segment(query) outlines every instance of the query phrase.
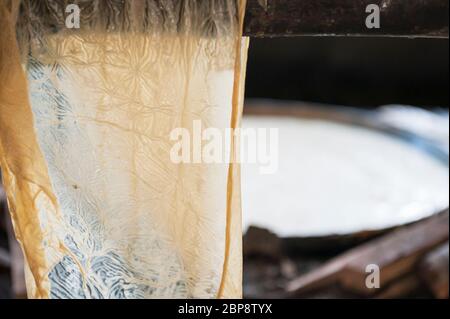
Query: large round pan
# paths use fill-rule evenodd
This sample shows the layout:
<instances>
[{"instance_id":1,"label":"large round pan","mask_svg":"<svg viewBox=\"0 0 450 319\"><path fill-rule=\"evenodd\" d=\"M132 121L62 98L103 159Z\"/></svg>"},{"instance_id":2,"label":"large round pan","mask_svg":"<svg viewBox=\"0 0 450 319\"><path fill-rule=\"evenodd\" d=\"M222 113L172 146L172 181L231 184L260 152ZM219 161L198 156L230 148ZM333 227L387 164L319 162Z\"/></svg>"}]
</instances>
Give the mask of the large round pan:
<instances>
[{"instance_id":1,"label":"large round pan","mask_svg":"<svg viewBox=\"0 0 450 319\"><path fill-rule=\"evenodd\" d=\"M433 161L442 166L443 178L448 179L448 130L443 123L448 122L448 117L432 116L432 113L412 108L398 107L385 107L374 110L364 110L352 108L309 104L297 102L285 102L265 100L251 100L246 102L244 118L244 128L247 119L251 118L254 127L260 117L267 124L269 118L297 119L343 125L355 130L356 134L362 128L389 139L407 145L415 151L419 151ZM313 214L317 212L310 212L290 210L284 207L279 210L275 209L269 213L262 214L259 210L265 210L264 206L248 203L249 200L265 202L272 194L270 177L259 177L246 172L246 164L242 166L244 230L251 226L266 228L282 238L287 249L305 252L314 252L327 250L339 250L374 237L392 229L419 221L448 209L448 190L446 196L437 191L436 197L441 199L438 203L432 203L427 207L421 207L421 211L417 211L413 214L403 213L386 219L385 224L382 220L374 224L371 218L363 218L365 211L357 211L359 220L358 224L351 227L339 226L340 221L338 217L332 226L324 224L323 230L316 224L314 230L308 231L307 224L299 226L296 232L294 224L300 225L304 214ZM269 200L282 202L287 198L295 196L297 201L304 200L301 193L296 194L294 179L288 182L290 191L283 194L278 193L277 197ZM251 179L259 185L264 184L267 180L267 187L255 187L250 190L248 186ZM432 125L435 135L429 133L433 130L427 129L426 125ZM333 175L325 182L333 183ZM279 156L290 156L288 152ZM446 201L443 205L442 201L443 195ZM437 129L439 125L443 126L442 130ZM292 149L297 147L294 141ZM295 214L299 218L290 218ZM292 170L299 169L293 166Z\"/></svg>"}]
</instances>

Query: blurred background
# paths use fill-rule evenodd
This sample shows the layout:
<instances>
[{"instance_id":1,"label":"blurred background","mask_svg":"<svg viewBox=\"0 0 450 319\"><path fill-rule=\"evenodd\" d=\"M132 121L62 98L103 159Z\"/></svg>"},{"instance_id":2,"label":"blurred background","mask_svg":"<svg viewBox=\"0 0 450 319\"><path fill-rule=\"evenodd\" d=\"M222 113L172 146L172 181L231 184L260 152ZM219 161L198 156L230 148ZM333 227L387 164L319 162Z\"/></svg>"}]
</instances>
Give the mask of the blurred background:
<instances>
[{"instance_id":1,"label":"blurred background","mask_svg":"<svg viewBox=\"0 0 450 319\"><path fill-rule=\"evenodd\" d=\"M244 127L280 127L280 175L261 177L250 167L243 166L244 262L244 293L246 298L448 298L448 160L449 52L448 39L348 38L306 37L302 38L252 39L248 62ZM4 199L0 190L3 208L0 219L0 298L25 298L20 251L12 236ZM380 289L368 289L364 284L368 264L378 264L382 276ZM283 126L290 129L284 133Z\"/></svg>"},{"instance_id":2,"label":"blurred background","mask_svg":"<svg viewBox=\"0 0 450 319\"><path fill-rule=\"evenodd\" d=\"M244 246L245 294L248 298L282 297L303 298L448 298L448 133L449 77L448 40L428 39L318 37L299 38L252 39L248 65L244 127L264 126L280 127L280 168L277 175L262 177L250 168L243 167ZM382 281L380 289L368 289L363 284L367 275L366 266L373 263L380 266ZM437 165L438 171L420 161L414 161L414 152ZM379 134L384 141L379 144L369 134ZM396 150L404 147L411 148L401 155ZM412 178L419 170L423 175ZM368 164L362 169L361 161Z\"/></svg>"},{"instance_id":3,"label":"blurred background","mask_svg":"<svg viewBox=\"0 0 450 319\"><path fill-rule=\"evenodd\" d=\"M449 78L448 40L442 39L369 38L325 37L300 37L298 38L252 38L248 62L246 92L247 98L264 98L307 101L311 102L372 108L387 104L402 104L426 107L439 107L448 108L449 100L448 88Z\"/></svg>"}]
</instances>

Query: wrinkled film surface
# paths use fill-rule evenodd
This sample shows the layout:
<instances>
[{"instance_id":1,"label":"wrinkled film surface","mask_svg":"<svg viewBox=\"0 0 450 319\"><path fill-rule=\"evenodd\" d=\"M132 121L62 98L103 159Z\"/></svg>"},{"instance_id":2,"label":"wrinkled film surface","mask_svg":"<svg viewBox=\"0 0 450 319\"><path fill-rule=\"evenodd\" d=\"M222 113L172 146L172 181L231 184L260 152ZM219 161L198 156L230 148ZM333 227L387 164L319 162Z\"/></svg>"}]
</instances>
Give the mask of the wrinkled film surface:
<instances>
[{"instance_id":1,"label":"wrinkled film surface","mask_svg":"<svg viewBox=\"0 0 450 319\"><path fill-rule=\"evenodd\" d=\"M203 126L223 129L240 126L247 43L241 36L244 0L165 0L92 0L72 1L81 7L81 30L65 29L65 0L7 0L0 3L0 163L16 233L25 254L28 297L37 298L224 298L241 297L241 238L239 168L236 164L175 164L170 159L170 131L179 127L192 130L193 120L201 120ZM229 148L234 149L238 143L231 138Z\"/></svg>"}]
</instances>

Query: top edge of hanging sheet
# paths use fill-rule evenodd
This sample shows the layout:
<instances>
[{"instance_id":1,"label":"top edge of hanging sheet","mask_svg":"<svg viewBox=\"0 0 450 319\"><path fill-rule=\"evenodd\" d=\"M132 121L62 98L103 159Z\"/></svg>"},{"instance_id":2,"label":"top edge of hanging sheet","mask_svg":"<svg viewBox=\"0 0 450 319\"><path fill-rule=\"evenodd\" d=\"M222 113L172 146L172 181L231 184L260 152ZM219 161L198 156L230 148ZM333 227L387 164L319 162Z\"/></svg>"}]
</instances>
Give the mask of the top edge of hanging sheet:
<instances>
[{"instance_id":1,"label":"top edge of hanging sheet","mask_svg":"<svg viewBox=\"0 0 450 319\"><path fill-rule=\"evenodd\" d=\"M77 32L89 30L99 32L134 32L184 34L194 34L204 37L217 37L235 34L239 26L239 0L151 0L17 0L9 0L19 5L17 24L18 32L31 32L27 26L33 25L34 32L44 33ZM28 36L33 38L40 35L32 34Z\"/></svg>"}]
</instances>

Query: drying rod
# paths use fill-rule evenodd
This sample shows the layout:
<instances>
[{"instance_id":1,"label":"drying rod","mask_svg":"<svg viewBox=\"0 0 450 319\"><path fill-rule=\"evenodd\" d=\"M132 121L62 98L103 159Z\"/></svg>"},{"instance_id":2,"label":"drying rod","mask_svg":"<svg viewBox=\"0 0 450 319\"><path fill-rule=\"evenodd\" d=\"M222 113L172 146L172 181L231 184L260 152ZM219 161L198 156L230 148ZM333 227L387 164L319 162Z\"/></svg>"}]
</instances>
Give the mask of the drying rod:
<instances>
[{"instance_id":1,"label":"drying rod","mask_svg":"<svg viewBox=\"0 0 450 319\"><path fill-rule=\"evenodd\" d=\"M247 5L244 24L244 35L251 37L321 36L368 36L424 38L441 38L448 39L449 33L449 0L247 0ZM109 0L113 5L119 7L128 1L132 1L132 6L136 7L138 12L142 12L145 0ZM65 4L70 2L87 4L78 0L52 0L56 3ZM18 0L0 0L9 2L17 9L22 1ZM378 23L375 27L366 23L374 16ZM55 31L63 26L54 25ZM38 4L39 0L29 0ZM194 0L200 2L209 0ZM379 12L374 12L374 8Z\"/></svg>"},{"instance_id":2,"label":"drying rod","mask_svg":"<svg viewBox=\"0 0 450 319\"><path fill-rule=\"evenodd\" d=\"M442 38L448 38L449 12L449 0L247 0L247 6L244 30L244 35L253 37L315 36L364 36ZM379 11L379 28L368 28L366 24L367 17L374 13L373 8Z\"/></svg>"}]
</instances>

